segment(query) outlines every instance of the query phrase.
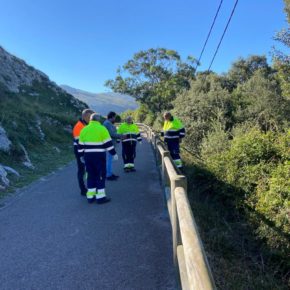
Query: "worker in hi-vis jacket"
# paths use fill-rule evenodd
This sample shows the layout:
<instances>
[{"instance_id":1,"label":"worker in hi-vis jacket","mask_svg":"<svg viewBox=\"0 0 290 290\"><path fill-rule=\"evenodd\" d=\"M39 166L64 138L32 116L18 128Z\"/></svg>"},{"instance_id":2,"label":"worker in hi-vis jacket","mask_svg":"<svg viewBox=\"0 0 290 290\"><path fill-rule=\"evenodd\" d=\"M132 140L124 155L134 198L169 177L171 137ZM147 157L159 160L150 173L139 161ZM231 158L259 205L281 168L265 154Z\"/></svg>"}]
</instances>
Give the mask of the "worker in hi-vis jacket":
<instances>
[{"instance_id":1,"label":"worker in hi-vis jacket","mask_svg":"<svg viewBox=\"0 0 290 290\"><path fill-rule=\"evenodd\" d=\"M172 116L170 112L167 112L163 114L164 120L164 124L163 129L162 136L164 136L164 140L167 145L168 149L173 160L175 164L178 168L182 168L182 162L180 156L180 140L185 137L185 130L183 125L181 121L177 118Z\"/></svg>"},{"instance_id":2,"label":"worker in hi-vis jacket","mask_svg":"<svg viewBox=\"0 0 290 290\"><path fill-rule=\"evenodd\" d=\"M81 195L86 195L87 189L84 182L85 169L85 165L81 158L80 154L78 152L78 146L80 133L83 128L88 124L90 120L90 116L94 113L94 111L90 109L86 109L82 111L82 115L78 122L75 125L73 129L73 137L74 153L76 158L78 171L77 173L79 186L80 187Z\"/></svg>"},{"instance_id":3,"label":"worker in hi-vis jacket","mask_svg":"<svg viewBox=\"0 0 290 290\"><path fill-rule=\"evenodd\" d=\"M81 131L79 142L79 146L78 151L84 158L86 169L88 175L87 180L87 199L89 203L93 202L95 200L99 203L105 203L111 201L106 195L105 189L106 173L106 153L107 151L112 155L114 160L118 160L118 156L113 145L112 140L107 129L100 123L101 119L101 115L96 113L91 115L89 124Z\"/></svg>"},{"instance_id":4,"label":"worker in hi-vis jacket","mask_svg":"<svg viewBox=\"0 0 290 290\"><path fill-rule=\"evenodd\" d=\"M136 148L137 140L140 144L142 143L142 139L137 125L133 123L132 116L131 118L130 116L126 118L125 122L120 125L117 131L118 134L121 135L122 143L122 154L124 165L124 170L125 172L129 172L136 171L134 162L136 155Z\"/></svg>"}]
</instances>

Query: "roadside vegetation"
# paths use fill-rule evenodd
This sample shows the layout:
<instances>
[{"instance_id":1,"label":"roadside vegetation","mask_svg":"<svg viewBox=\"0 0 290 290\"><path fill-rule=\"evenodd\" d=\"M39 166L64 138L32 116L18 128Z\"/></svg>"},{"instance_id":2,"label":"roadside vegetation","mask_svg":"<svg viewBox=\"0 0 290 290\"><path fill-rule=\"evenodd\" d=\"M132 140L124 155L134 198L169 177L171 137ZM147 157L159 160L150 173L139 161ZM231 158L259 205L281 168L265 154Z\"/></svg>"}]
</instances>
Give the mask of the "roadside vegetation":
<instances>
[{"instance_id":1,"label":"roadside vegetation","mask_svg":"<svg viewBox=\"0 0 290 290\"><path fill-rule=\"evenodd\" d=\"M189 196L194 214L197 220L217 285L219 289L289 289L290 285L290 99L290 61L289 54L274 49L272 53L272 65L269 64L265 56L254 55L236 60L227 73L201 72L195 73L195 59L189 56L184 62L176 51L160 48L139 52L118 71L116 79L106 82L114 91L133 95L141 103L138 110L125 112L123 116L132 115L136 121L147 123L159 132L162 127L162 112L169 110L183 121L188 134L182 144L185 169L189 184ZM284 44L286 51L290 46L289 28L278 33L275 37L280 44ZM285 1L286 13L289 13L290 1Z\"/></svg>"},{"instance_id":2,"label":"roadside vegetation","mask_svg":"<svg viewBox=\"0 0 290 290\"><path fill-rule=\"evenodd\" d=\"M71 130L73 125L79 117L81 110L87 106L75 99L70 95L61 90L57 90L57 86L51 86L50 82L42 81L44 82L35 82L32 86L22 87L18 93L10 92L4 85L0 85L0 121L1 125L5 130L7 137L11 143L8 151L0 151L0 163L2 166L9 167L18 172L19 176L8 170L9 185L0 191L0 197L5 195L16 188L30 183L41 176L45 175L56 169L60 166L68 163L73 157Z\"/></svg>"}]
</instances>

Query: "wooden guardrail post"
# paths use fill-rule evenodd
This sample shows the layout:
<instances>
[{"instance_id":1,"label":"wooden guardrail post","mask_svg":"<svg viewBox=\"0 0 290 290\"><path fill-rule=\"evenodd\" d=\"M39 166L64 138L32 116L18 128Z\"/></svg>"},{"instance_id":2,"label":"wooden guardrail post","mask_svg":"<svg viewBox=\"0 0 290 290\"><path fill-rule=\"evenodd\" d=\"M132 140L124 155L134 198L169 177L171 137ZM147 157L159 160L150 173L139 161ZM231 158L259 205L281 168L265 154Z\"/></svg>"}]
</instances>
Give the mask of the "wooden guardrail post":
<instances>
[{"instance_id":1,"label":"wooden guardrail post","mask_svg":"<svg viewBox=\"0 0 290 290\"><path fill-rule=\"evenodd\" d=\"M216 289L214 281L208 262L197 228L190 206L187 196L186 192L182 186L175 189L175 197L177 206L177 210L179 222L184 253L184 260L186 265L187 273L187 280L190 286L189 289L192 290L211 290Z\"/></svg>"},{"instance_id":2,"label":"wooden guardrail post","mask_svg":"<svg viewBox=\"0 0 290 290\"><path fill-rule=\"evenodd\" d=\"M151 128L149 130L149 137L150 143L152 140L152 136L153 132Z\"/></svg>"},{"instance_id":3,"label":"wooden guardrail post","mask_svg":"<svg viewBox=\"0 0 290 290\"><path fill-rule=\"evenodd\" d=\"M162 180L162 182L165 187L169 185L166 177L166 171L164 158L166 157L170 157L170 152L168 151L163 151L161 154L161 159L162 157L161 164Z\"/></svg>"},{"instance_id":4,"label":"wooden guardrail post","mask_svg":"<svg viewBox=\"0 0 290 290\"><path fill-rule=\"evenodd\" d=\"M188 280L188 276L186 264L185 260L184 251L183 245L179 245L177 248L177 253L179 270L180 278L181 289L187 290L190 289L190 285Z\"/></svg>"},{"instance_id":5,"label":"wooden guardrail post","mask_svg":"<svg viewBox=\"0 0 290 290\"><path fill-rule=\"evenodd\" d=\"M212 290L216 289L213 277L207 259L190 206L187 195L187 179L175 166L166 147L157 134L148 126L141 124L146 132L148 140L152 144L158 166L160 166L162 182L165 187L166 202L172 228L173 260L178 283L180 288L184 290Z\"/></svg>"},{"instance_id":6,"label":"wooden guardrail post","mask_svg":"<svg viewBox=\"0 0 290 290\"><path fill-rule=\"evenodd\" d=\"M175 190L177 187L181 187L187 190L187 180L185 176L179 175L172 179L171 182L171 216L172 232L173 252L173 260L176 271L177 274L178 272L178 280L180 284L180 279L178 262L177 251L177 247L182 244L180 231L178 217L176 204L175 195Z\"/></svg>"}]
</instances>

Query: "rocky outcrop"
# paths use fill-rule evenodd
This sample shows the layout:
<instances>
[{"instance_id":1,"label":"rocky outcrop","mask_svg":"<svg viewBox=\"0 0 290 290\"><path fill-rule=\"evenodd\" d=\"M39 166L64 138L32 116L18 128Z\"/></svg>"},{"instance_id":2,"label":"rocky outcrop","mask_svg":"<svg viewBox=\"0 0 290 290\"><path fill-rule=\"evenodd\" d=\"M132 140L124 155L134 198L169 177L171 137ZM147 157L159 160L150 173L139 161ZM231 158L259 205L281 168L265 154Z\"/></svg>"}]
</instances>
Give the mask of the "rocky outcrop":
<instances>
[{"instance_id":1,"label":"rocky outcrop","mask_svg":"<svg viewBox=\"0 0 290 290\"><path fill-rule=\"evenodd\" d=\"M7 173L3 166L0 165L0 182L2 187L4 187L4 188L9 186L10 182L8 178L7 177Z\"/></svg>"},{"instance_id":2,"label":"rocky outcrop","mask_svg":"<svg viewBox=\"0 0 290 290\"><path fill-rule=\"evenodd\" d=\"M20 177L20 175L17 171L10 167L6 166L4 166L0 164L5 169L7 173L10 173L16 175L18 177Z\"/></svg>"},{"instance_id":3,"label":"rocky outcrop","mask_svg":"<svg viewBox=\"0 0 290 290\"><path fill-rule=\"evenodd\" d=\"M16 175L18 177L20 176L18 172L12 168L7 166L4 166L0 164L0 190L4 190L6 188L10 185L10 180L8 178L8 173Z\"/></svg>"},{"instance_id":4,"label":"rocky outcrop","mask_svg":"<svg viewBox=\"0 0 290 290\"><path fill-rule=\"evenodd\" d=\"M27 64L22 60L12 55L7 52L1 47L0 48L0 82L6 85L9 90L13 92L19 92L19 87L23 85L31 86L35 80L40 82L44 80L48 81L50 79L45 74L40 71L35 69Z\"/></svg>"},{"instance_id":5,"label":"rocky outcrop","mask_svg":"<svg viewBox=\"0 0 290 290\"><path fill-rule=\"evenodd\" d=\"M38 136L39 136L41 141L44 142L45 140L45 134L42 130L41 125L42 123L40 118L39 117L36 121L36 127L38 132Z\"/></svg>"},{"instance_id":6,"label":"rocky outcrop","mask_svg":"<svg viewBox=\"0 0 290 290\"><path fill-rule=\"evenodd\" d=\"M9 151L11 147L11 142L8 137L4 128L0 125L0 151L9 152Z\"/></svg>"},{"instance_id":7,"label":"rocky outcrop","mask_svg":"<svg viewBox=\"0 0 290 290\"><path fill-rule=\"evenodd\" d=\"M24 155L24 161L22 162L24 166L31 169L35 169L35 167L32 163L30 159L27 151L23 145L21 143L20 146L23 151Z\"/></svg>"}]
</instances>

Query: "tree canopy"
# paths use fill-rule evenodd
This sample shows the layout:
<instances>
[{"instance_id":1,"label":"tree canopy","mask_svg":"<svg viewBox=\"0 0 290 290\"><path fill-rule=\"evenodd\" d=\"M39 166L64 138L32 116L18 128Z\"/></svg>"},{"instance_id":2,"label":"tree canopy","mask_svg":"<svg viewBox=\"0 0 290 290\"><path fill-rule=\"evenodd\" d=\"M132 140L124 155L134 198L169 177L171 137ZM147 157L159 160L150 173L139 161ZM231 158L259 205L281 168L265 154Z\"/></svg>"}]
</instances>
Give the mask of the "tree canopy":
<instances>
[{"instance_id":1,"label":"tree canopy","mask_svg":"<svg viewBox=\"0 0 290 290\"><path fill-rule=\"evenodd\" d=\"M152 48L145 51L141 51L135 54L130 60L117 70L117 77L113 80L109 80L106 82L106 86L110 87L113 91L130 95L134 97L142 104L146 105L150 111L156 113L173 108L172 107L171 103L179 92L190 87L190 80L193 80L195 72L194 65L196 61L193 57L189 56L184 62L175 50L170 50L163 48L152 49Z\"/></svg>"}]
</instances>

